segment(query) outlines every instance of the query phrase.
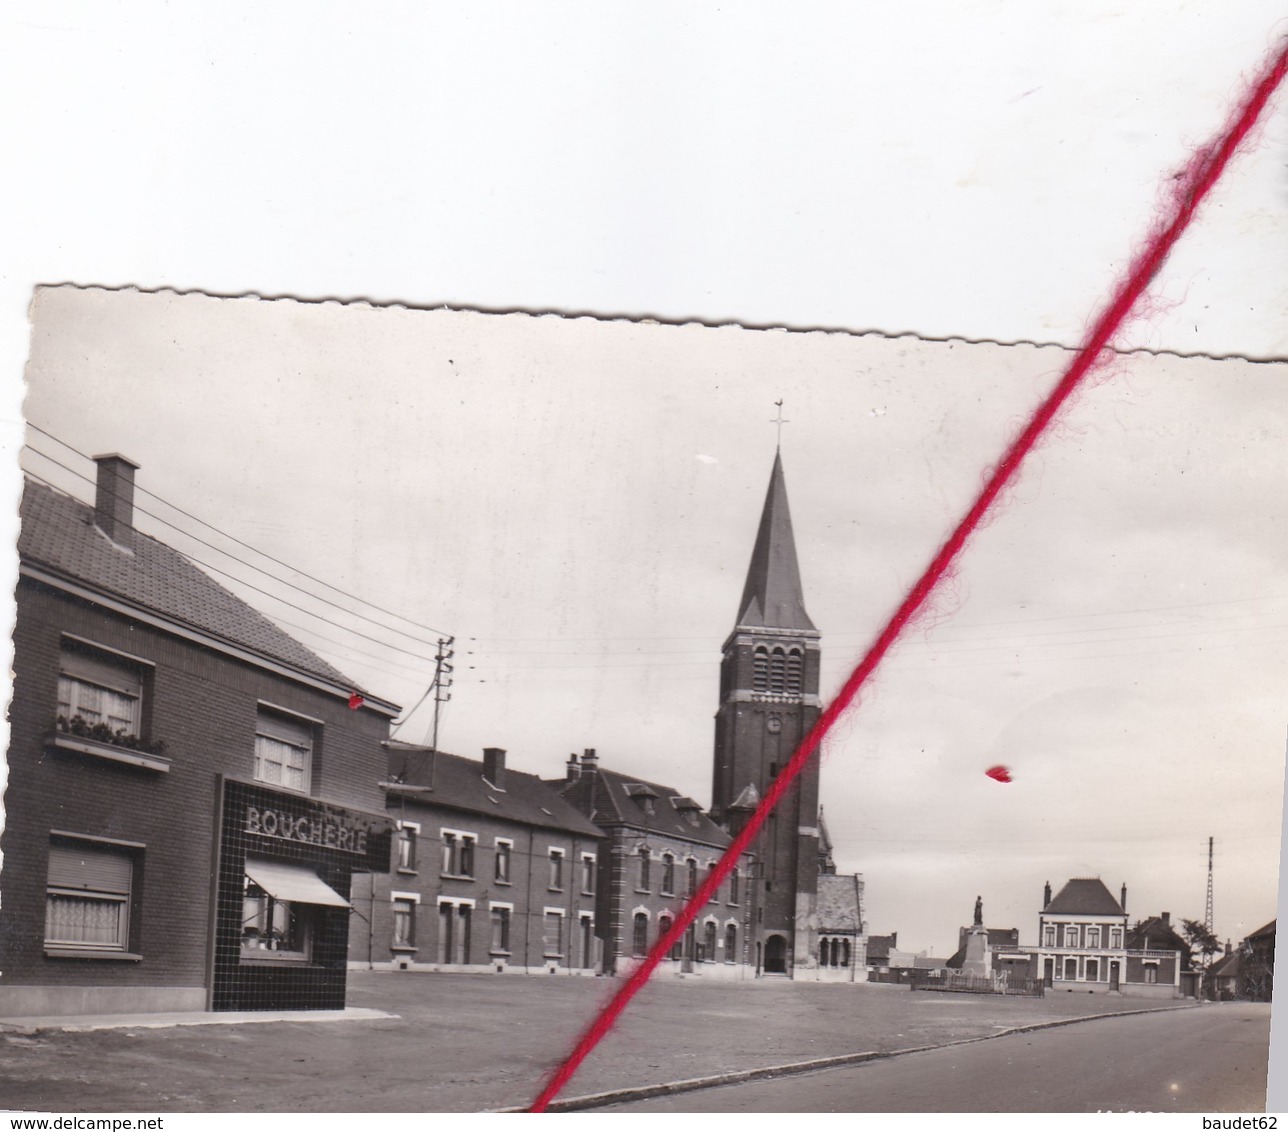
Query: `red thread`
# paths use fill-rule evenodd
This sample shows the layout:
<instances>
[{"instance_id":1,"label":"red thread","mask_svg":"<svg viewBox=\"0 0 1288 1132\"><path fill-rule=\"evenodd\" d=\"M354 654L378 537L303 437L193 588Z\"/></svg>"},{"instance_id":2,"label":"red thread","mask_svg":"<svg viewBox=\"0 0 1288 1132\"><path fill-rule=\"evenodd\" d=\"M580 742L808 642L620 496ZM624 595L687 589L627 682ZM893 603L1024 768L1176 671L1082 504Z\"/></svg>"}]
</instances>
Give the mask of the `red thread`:
<instances>
[{"instance_id":1,"label":"red thread","mask_svg":"<svg viewBox=\"0 0 1288 1132\"><path fill-rule=\"evenodd\" d=\"M997 765L990 768L985 772L987 776L1001 783L1009 783L1013 781L1011 774L1008 768L1002 765Z\"/></svg>"},{"instance_id":2,"label":"red thread","mask_svg":"<svg viewBox=\"0 0 1288 1132\"><path fill-rule=\"evenodd\" d=\"M916 617L1009 481L1080 383L1098 362L1115 334L1192 219L1198 207L1219 178L1239 145L1248 135L1288 69L1287 41L1224 131L1211 143L1198 151L1178 176L1170 213L1157 228L1063 376L988 476L981 492L871 646L769 789L752 817L646 957L597 1016L564 1062L559 1065L528 1111L545 1112L586 1057L613 1026L619 1016L710 899L844 711L851 704L906 626Z\"/></svg>"},{"instance_id":3,"label":"red thread","mask_svg":"<svg viewBox=\"0 0 1288 1132\"><path fill-rule=\"evenodd\" d=\"M348 702L348 707L352 710L357 710L364 705L365 699L360 693L355 692L350 695Z\"/></svg>"}]
</instances>

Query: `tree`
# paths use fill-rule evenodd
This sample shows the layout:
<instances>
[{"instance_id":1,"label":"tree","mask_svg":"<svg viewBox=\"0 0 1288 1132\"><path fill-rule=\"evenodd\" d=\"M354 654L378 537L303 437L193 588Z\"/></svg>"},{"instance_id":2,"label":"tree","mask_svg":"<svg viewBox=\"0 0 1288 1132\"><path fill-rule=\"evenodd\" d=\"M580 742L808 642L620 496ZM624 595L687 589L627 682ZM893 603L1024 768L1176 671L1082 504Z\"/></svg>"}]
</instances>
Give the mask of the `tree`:
<instances>
[{"instance_id":1,"label":"tree","mask_svg":"<svg viewBox=\"0 0 1288 1132\"><path fill-rule=\"evenodd\" d=\"M1203 922L1184 918L1182 922L1182 934L1190 948L1191 964L1200 974L1205 974L1216 956L1223 952L1222 944Z\"/></svg>"}]
</instances>

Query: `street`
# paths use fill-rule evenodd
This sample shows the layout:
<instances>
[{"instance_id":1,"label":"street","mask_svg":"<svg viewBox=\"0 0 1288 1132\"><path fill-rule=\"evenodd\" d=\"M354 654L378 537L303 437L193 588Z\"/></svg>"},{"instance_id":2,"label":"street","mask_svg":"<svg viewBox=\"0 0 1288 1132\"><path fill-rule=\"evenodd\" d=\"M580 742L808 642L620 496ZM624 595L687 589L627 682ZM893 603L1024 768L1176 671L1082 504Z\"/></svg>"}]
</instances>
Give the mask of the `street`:
<instances>
[{"instance_id":1,"label":"street","mask_svg":"<svg viewBox=\"0 0 1288 1132\"><path fill-rule=\"evenodd\" d=\"M851 1067L701 1091L612 1107L612 1111L699 1112L1084 1112L1106 1111L1253 1112L1265 1110L1270 1005L1234 1003L1175 1013L1105 1019L902 1056Z\"/></svg>"}]
</instances>

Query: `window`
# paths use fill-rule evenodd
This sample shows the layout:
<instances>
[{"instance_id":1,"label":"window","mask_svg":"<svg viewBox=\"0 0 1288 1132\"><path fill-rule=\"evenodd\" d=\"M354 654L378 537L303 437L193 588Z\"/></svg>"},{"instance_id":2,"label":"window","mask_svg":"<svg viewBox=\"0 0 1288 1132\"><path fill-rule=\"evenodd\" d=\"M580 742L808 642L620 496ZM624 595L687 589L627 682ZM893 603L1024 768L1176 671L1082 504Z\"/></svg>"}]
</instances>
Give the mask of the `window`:
<instances>
[{"instance_id":1,"label":"window","mask_svg":"<svg viewBox=\"0 0 1288 1132\"><path fill-rule=\"evenodd\" d=\"M1086 930L1086 947L1091 948L1100 948L1100 928L1097 926L1089 926Z\"/></svg>"},{"instance_id":2,"label":"window","mask_svg":"<svg viewBox=\"0 0 1288 1132\"><path fill-rule=\"evenodd\" d=\"M714 962L716 957L716 950L718 931L716 921L708 921L705 926L702 959L708 962Z\"/></svg>"},{"instance_id":3,"label":"window","mask_svg":"<svg viewBox=\"0 0 1288 1132\"><path fill-rule=\"evenodd\" d=\"M1099 981L1099 967L1098 960L1094 959L1087 959L1085 967L1085 977L1087 981Z\"/></svg>"},{"instance_id":4,"label":"window","mask_svg":"<svg viewBox=\"0 0 1288 1132\"><path fill-rule=\"evenodd\" d=\"M503 954L508 955L510 951L510 932L511 910L509 906L492 905L491 910L491 929L490 950L492 954Z\"/></svg>"},{"instance_id":5,"label":"window","mask_svg":"<svg viewBox=\"0 0 1288 1132\"><path fill-rule=\"evenodd\" d=\"M737 946L737 926L731 923L726 926L725 935L725 961L729 963L736 963L738 959Z\"/></svg>"},{"instance_id":6,"label":"window","mask_svg":"<svg viewBox=\"0 0 1288 1132\"><path fill-rule=\"evenodd\" d=\"M261 711L258 716L256 730L254 778L262 782L305 793L310 789L313 746L313 729L304 723Z\"/></svg>"},{"instance_id":7,"label":"window","mask_svg":"<svg viewBox=\"0 0 1288 1132\"><path fill-rule=\"evenodd\" d=\"M593 894L595 890L595 874L596 860L595 856L584 853L581 857L581 893L587 895Z\"/></svg>"},{"instance_id":8,"label":"window","mask_svg":"<svg viewBox=\"0 0 1288 1132\"><path fill-rule=\"evenodd\" d=\"M675 860L671 854L665 853L662 858L663 870L661 884L661 895L673 895L675 883Z\"/></svg>"},{"instance_id":9,"label":"window","mask_svg":"<svg viewBox=\"0 0 1288 1132\"><path fill-rule=\"evenodd\" d=\"M476 838L474 834L448 830L442 830L442 873L447 876L462 878L474 878L474 851Z\"/></svg>"},{"instance_id":10,"label":"window","mask_svg":"<svg viewBox=\"0 0 1288 1132\"><path fill-rule=\"evenodd\" d=\"M1044 946L1049 947L1056 947L1056 929L1054 925L1047 925L1044 929Z\"/></svg>"},{"instance_id":11,"label":"window","mask_svg":"<svg viewBox=\"0 0 1288 1132\"><path fill-rule=\"evenodd\" d=\"M769 692L776 694L783 694L786 689L786 653L781 647L775 647L770 654L769 661Z\"/></svg>"},{"instance_id":12,"label":"window","mask_svg":"<svg viewBox=\"0 0 1288 1132\"><path fill-rule=\"evenodd\" d=\"M1063 978L1068 981L1076 980L1077 976L1077 960L1074 958L1067 958L1064 964L1064 973Z\"/></svg>"},{"instance_id":13,"label":"window","mask_svg":"<svg viewBox=\"0 0 1288 1132\"><path fill-rule=\"evenodd\" d=\"M753 655L753 691L767 691L769 683L769 658L768 649L764 646L756 646Z\"/></svg>"},{"instance_id":14,"label":"window","mask_svg":"<svg viewBox=\"0 0 1288 1132\"><path fill-rule=\"evenodd\" d=\"M651 890L651 861L650 852L647 847L640 847L639 852L639 873L637 890L647 892Z\"/></svg>"},{"instance_id":15,"label":"window","mask_svg":"<svg viewBox=\"0 0 1288 1132\"><path fill-rule=\"evenodd\" d=\"M557 910L546 909L543 918L543 953L545 958L562 958L562 942L563 914Z\"/></svg>"},{"instance_id":16,"label":"window","mask_svg":"<svg viewBox=\"0 0 1288 1132\"><path fill-rule=\"evenodd\" d=\"M1078 930L1077 926L1071 925L1066 925L1064 932L1064 947L1078 947Z\"/></svg>"},{"instance_id":17,"label":"window","mask_svg":"<svg viewBox=\"0 0 1288 1132\"><path fill-rule=\"evenodd\" d=\"M46 947L84 952L126 952L129 948L129 916L135 865L134 851L109 844L51 839L48 867L45 938Z\"/></svg>"},{"instance_id":18,"label":"window","mask_svg":"<svg viewBox=\"0 0 1288 1132\"><path fill-rule=\"evenodd\" d=\"M398 871L407 873L416 871L416 855L419 827L413 824L405 823L399 823L399 830L396 842L396 866Z\"/></svg>"},{"instance_id":19,"label":"window","mask_svg":"<svg viewBox=\"0 0 1288 1132\"><path fill-rule=\"evenodd\" d=\"M691 897L697 892L698 883L698 864L695 859L689 858L686 863L687 867L687 883L686 896Z\"/></svg>"},{"instance_id":20,"label":"window","mask_svg":"<svg viewBox=\"0 0 1288 1132\"><path fill-rule=\"evenodd\" d=\"M1147 984L1157 984L1158 969L1156 964L1147 964L1143 969L1144 982Z\"/></svg>"},{"instance_id":21,"label":"window","mask_svg":"<svg viewBox=\"0 0 1288 1132\"><path fill-rule=\"evenodd\" d=\"M665 936L672 929L673 921L669 915L664 914L659 917L658 926L659 939ZM680 956L680 946L677 941L669 950L667 956L668 959L678 959Z\"/></svg>"},{"instance_id":22,"label":"window","mask_svg":"<svg viewBox=\"0 0 1288 1132\"><path fill-rule=\"evenodd\" d=\"M1110 930L1110 948L1121 948L1123 945L1123 929L1115 927Z\"/></svg>"},{"instance_id":23,"label":"window","mask_svg":"<svg viewBox=\"0 0 1288 1132\"><path fill-rule=\"evenodd\" d=\"M393 921L393 935L392 946L396 949L410 949L415 947L415 918L416 902L409 898L396 898L392 901Z\"/></svg>"},{"instance_id":24,"label":"window","mask_svg":"<svg viewBox=\"0 0 1288 1132\"><path fill-rule=\"evenodd\" d=\"M512 843L497 839L495 846L495 869L494 878L497 883L506 884L511 883L511 865Z\"/></svg>"},{"instance_id":25,"label":"window","mask_svg":"<svg viewBox=\"0 0 1288 1132\"><path fill-rule=\"evenodd\" d=\"M549 849L549 876L548 889L553 890L562 890L563 884L564 852L560 849Z\"/></svg>"},{"instance_id":26,"label":"window","mask_svg":"<svg viewBox=\"0 0 1288 1132\"><path fill-rule=\"evenodd\" d=\"M841 945L841 957L840 966L848 968L850 964L851 952L851 945L849 939L840 941Z\"/></svg>"},{"instance_id":27,"label":"window","mask_svg":"<svg viewBox=\"0 0 1288 1132\"><path fill-rule=\"evenodd\" d=\"M106 729L102 737L106 740L113 736L138 737L141 726L142 675L138 667L108 653L90 649L65 639L62 646L58 684L58 716L69 724L78 717L91 727L100 726Z\"/></svg>"},{"instance_id":28,"label":"window","mask_svg":"<svg viewBox=\"0 0 1288 1132\"><path fill-rule=\"evenodd\" d=\"M736 865L731 871L729 876L728 903L736 906L739 902L739 885L740 881L739 870Z\"/></svg>"},{"instance_id":29,"label":"window","mask_svg":"<svg viewBox=\"0 0 1288 1132\"><path fill-rule=\"evenodd\" d=\"M241 947L242 955L246 958L304 961L309 960L315 906L272 896L247 875L244 882Z\"/></svg>"},{"instance_id":30,"label":"window","mask_svg":"<svg viewBox=\"0 0 1288 1132\"><path fill-rule=\"evenodd\" d=\"M638 957L646 955L648 948L648 929L649 919L646 912L636 912L633 919L633 954Z\"/></svg>"},{"instance_id":31,"label":"window","mask_svg":"<svg viewBox=\"0 0 1288 1132\"><path fill-rule=\"evenodd\" d=\"M463 902L439 901L439 935L437 951L437 963L450 964L462 965L468 963L471 947L472 905Z\"/></svg>"}]
</instances>

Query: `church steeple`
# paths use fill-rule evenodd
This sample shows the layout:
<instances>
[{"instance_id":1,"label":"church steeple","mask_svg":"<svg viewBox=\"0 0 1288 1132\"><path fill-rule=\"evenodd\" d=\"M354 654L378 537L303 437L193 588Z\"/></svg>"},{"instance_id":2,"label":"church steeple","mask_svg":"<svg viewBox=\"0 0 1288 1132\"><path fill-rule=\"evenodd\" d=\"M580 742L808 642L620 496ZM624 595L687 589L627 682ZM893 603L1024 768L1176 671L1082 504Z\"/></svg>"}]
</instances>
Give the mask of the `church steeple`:
<instances>
[{"instance_id":1,"label":"church steeple","mask_svg":"<svg viewBox=\"0 0 1288 1132\"><path fill-rule=\"evenodd\" d=\"M740 605L737 626L741 628L769 628L814 632L815 628L805 609L791 518L780 454L776 454Z\"/></svg>"}]
</instances>

